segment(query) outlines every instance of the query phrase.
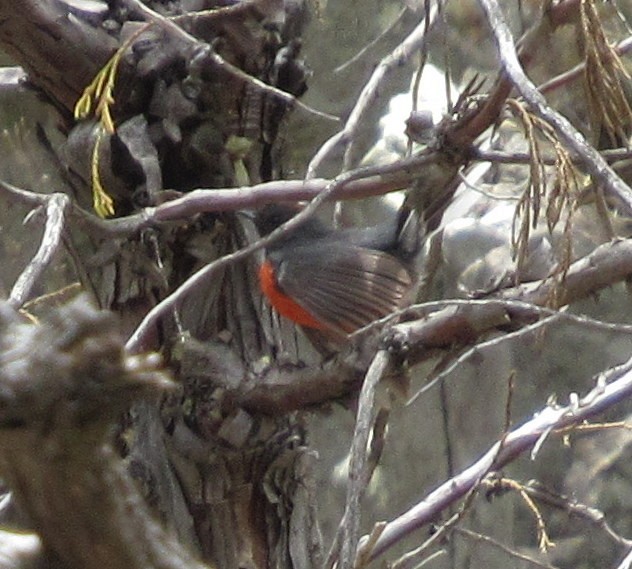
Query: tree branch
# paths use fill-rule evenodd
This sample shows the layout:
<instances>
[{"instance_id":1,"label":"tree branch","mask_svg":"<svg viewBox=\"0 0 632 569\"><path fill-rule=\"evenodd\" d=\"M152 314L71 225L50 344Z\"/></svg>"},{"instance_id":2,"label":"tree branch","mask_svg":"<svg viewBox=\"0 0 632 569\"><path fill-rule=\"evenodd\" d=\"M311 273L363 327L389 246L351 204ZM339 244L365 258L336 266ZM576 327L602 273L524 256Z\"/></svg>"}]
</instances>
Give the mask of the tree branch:
<instances>
[{"instance_id":1,"label":"tree branch","mask_svg":"<svg viewBox=\"0 0 632 569\"><path fill-rule=\"evenodd\" d=\"M632 395L632 359L622 365L613 368L594 378L596 386L575 404L545 407L530 420L508 433L502 440L494 445L472 465L442 484L425 498L403 514L386 525L371 553L370 559L374 560L401 539L430 522L442 511L467 494L486 472L502 468L523 453L530 450L535 453L547 436L555 430L578 424L599 414Z\"/></svg>"},{"instance_id":2,"label":"tree branch","mask_svg":"<svg viewBox=\"0 0 632 569\"><path fill-rule=\"evenodd\" d=\"M551 108L537 88L526 75L520 63L512 36L497 0L479 0L488 20L492 33L497 44L499 56L507 75L517 90L527 102L537 116L549 123L555 130L562 141L576 153L586 171L610 193L617 198L628 214L632 214L632 189L619 177L598 152L588 143L583 135L563 116Z\"/></svg>"},{"instance_id":3,"label":"tree branch","mask_svg":"<svg viewBox=\"0 0 632 569\"><path fill-rule=\"evenodd\" d=\"M160 369L160 358L154 354L138 356L125 355L115 316L92 309L83 298L53 313L42 325L24 324L7 304L0 305L0 473L11 488L18 503L25 510L45 545L70 569L209 569L185 552L174 537L153 520L135 484L128 476L124 465L111 446L111 433L121 414L137 398L153 398L173 385Z\"/></svg>"},{"instance_id":4,"label":"tree branch","mask_svg":"<svg viewBox=\"0 0 632 569\"><path fill-rule=\"evenodd\" d=\"M10 294L9 303L15 309L19 308L27 301L32 290L60 247L62 235L65 229L67 213L70 208L70 198L64 194L56 193L46 197L46 221L44 233L38 251L18 278Z\"/></svg>"}]
</instances>

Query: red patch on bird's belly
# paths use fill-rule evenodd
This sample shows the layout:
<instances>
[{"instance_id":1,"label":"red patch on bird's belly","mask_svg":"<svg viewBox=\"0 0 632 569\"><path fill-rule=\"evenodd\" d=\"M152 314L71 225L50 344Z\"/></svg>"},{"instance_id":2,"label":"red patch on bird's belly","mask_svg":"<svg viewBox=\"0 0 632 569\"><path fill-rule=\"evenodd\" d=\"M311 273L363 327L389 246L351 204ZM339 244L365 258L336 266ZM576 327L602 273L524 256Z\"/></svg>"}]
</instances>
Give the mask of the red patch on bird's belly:
<instances>
[{"instance_id":1,"label":"red patch on bird's belly","mask_svg":"<svg viewBox=\"0 0 632 569\"><path fill-rule=\"evenodd\" d=\"M274 268L270 262L266 260L261 266L259 270L259 279L261 290L273 307L283 316L304 327L319 329L326 329L325 325L319 322L306 310L291 298L283 293L279 288L276 280Z\"/></svg>"}]
</instances>

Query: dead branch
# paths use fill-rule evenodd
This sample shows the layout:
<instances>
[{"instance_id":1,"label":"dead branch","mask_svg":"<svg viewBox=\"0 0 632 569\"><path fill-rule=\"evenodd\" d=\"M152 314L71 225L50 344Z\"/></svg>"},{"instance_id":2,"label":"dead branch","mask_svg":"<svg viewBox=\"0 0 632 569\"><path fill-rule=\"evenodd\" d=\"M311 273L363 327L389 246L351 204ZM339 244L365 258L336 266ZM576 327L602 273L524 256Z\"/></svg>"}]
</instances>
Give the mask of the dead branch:
<instances>
[{"instance_id":1,"label":"dead branch","mask_svg":"<svg viewBox=\"0 0 632 569\"><path fill-rule=\"evenodd\" d=\"M52 314L42 325L25 324L6 303L0 307L0 473L12 489L17 502L28 514L44 543L69 569L207 568L195 560L155 521L111 445L112 430L122 413L136 399L152 399L173 385L160 368L160 358L155 355L130 356L125 353L114 315L94 310L83 298Z\"/></svg>"},{"instance_id":2,"label":"dead branch","mask_svg":"<svg viewBox=\"0 0 632 569\"><path fill-rule=\"evenodd\" d=\"M65 229L67 212L70 208L70 199L67 195L57 193L47 196L45 230L38 250L28 265L23 271L14 285L9 298L9 304L15 309L19 308L27 301L32 290L60 248L62 235Z\"/></svg>"},{"instance_id":3,"label":"dead branch","mask_svg":"<svg viewBox=\"0 0 632 569\"><path fill-rule=\"evenodd\" d=\"M498 47L498 51L506 73L514 86L530 106L535 114L550 124L555 130L560 138L582 160L582 164L595 180L603 185L606 190L618 199L628 214L632 213L632 191L627 185L614 171L597 151L588 143L583 135L563 116L551 108L537 88L526 75L519 60L515 44L500 7L496 0L480 0L481 6L485 12L491 29Z\"/></svg>"},{"instance_id":4,"label":"dead branch","mask_svg":"<svg viewBox=\"0 0 632 569\"><path fill-rule=\"evenodd\" d=\"M542 562L532 557L507 546L488 536L460 527L456 527L452 530L458 534L466 537L474 543L483 543L499 550L507 554L509 558L515 559L518 561L523 561L529 564L542 569L559 569L556 566Z\"/></svg>"},{"instance_id":5,"label":"dead branch","mask_svg":"<svg viewBox=\"0 0 632 569\"><path fill-rule=\"evenodd\" d=\"M531 450L534 454L549 434L555 430L580 423L599 414L632 395L632 359L624 364L613 368L594 378L595 387L582 398L566 406L546 406L530 420L510 432L470 466L442 484L425 498L403 514L386 525L371 554L371 559L375 559L400 540L433 520L437 514L456 502L469 492L472 487L479 481L484 473L501 468L525 452Z\"/></svg>"}]
</instances>

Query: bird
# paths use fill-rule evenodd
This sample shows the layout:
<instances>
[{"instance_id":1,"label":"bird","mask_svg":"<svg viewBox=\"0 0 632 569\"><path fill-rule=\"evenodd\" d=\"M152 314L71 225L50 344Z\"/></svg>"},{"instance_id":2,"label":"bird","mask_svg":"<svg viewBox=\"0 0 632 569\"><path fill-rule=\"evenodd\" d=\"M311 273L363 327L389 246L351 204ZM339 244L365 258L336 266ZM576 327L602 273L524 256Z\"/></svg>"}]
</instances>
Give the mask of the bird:
<instances>
[{"instance_id":1,"label":"bird","mask_svg":"<svg viewBox=\"0 0 632 569\"><path fill-rule=\"evenodd\" d=\"M263 261L258 269L258 280L261 291L271 306L283 317L302 327L309 337L321 336L338 345L359 329L402 308L410 301L415 285L414 262L420 249L420 225L418 215L413 211L403 208L394 219L376 226L360 228L333 229L318 218L311 217L295 229L279 238L265 249ZM298 213L296 207L276 203L267 205L254 214L255 223L262 237L268 234Z\"/></svg>"}]
</instances>

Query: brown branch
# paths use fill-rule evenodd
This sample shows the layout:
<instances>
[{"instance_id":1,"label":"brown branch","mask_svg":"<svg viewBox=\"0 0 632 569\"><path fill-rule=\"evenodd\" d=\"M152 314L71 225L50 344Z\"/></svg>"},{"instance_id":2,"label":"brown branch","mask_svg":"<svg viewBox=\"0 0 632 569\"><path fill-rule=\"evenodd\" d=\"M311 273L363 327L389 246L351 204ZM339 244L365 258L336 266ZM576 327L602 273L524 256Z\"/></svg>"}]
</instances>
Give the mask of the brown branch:
<instances>
[{"instance_id":1,"label":"brown branch","mask_svg":"<svg viewBox=\"0 0 632 569\"><path fill-rule=\"evenodd\" d=\"M355 199L385 194L389 192L401 190L410 184L430 166L440 160L440 156L437 152L427 151L412 157L403 159L387 165L360 168L347 172L348 176L340 177L334 180L324 179L274 181L247 187L221 190L195 190L178 199L164 203L148 213L148 220L152 218L156 221L169 221L186 218L194 214L206 211L222 211L261 207L269 202L312 200L326 191L332 184L336 184L335 196L329 195L327 199L332 200Z\"/></svg>"},{"instance_id":2,"label":"brown branch","mask_svg":"<svg viewBox=\"0 0 632 569\"><path fill-rule=\"evenodd\" d=\"M591 253L585 257L578 260L571 265L563 282L559 299L560 305L565 305L585 297L626 278L632 273L632 240L622 240L604 244L598 247ZM506 289L497 294L499 298L518 300L539 305L546 305L552 294L560 285L556 279L551 278Z\"/></svg>"},{"instance_id":3,"label":"brown branch","mask_svg":"<svg viewBox=\"0 0 632 569\"><path fill-rule=\"evenodd\" d=\"M153 398L174 385L160 369L160 358L154 354L138 356L125 355L115 316L92 309L83 298L53 313L42 325L24 324L6 303L0 307L0 473L11 488L18 504L25 510L46 547L70 569L208 569L183 550L174 537L153 520L141 495L111 445L111 433L121 414L135 400Z\"/></svg>"},{"instance_id":4,"label":"brown branch","mask_svg":"<svg viewBox=\"0 0 632 569\"><path fill-rule=\"evenodd\" d=\"M98 235L111 237L130 236L146 228L166 222L189 222L192 216L206 212L233 211L241 209L257 209L270 202L311 200L326 191L334 182L338 183L334 199L356 199L384 194L401 190L423 174L424 170L441 159L437 152L428 151L387 165L361 168L351 171L337 182L329 179L295 180L282 180L235 188L209 189L198 189L154 207L149 207L136 214L116 219L104 220L82 209L73 202L71 214L76 221ZM21 189L0 179L0 194L30 206L38 206L47 203L46 196L37 192Z\"/></svg>"}]
</instances>

